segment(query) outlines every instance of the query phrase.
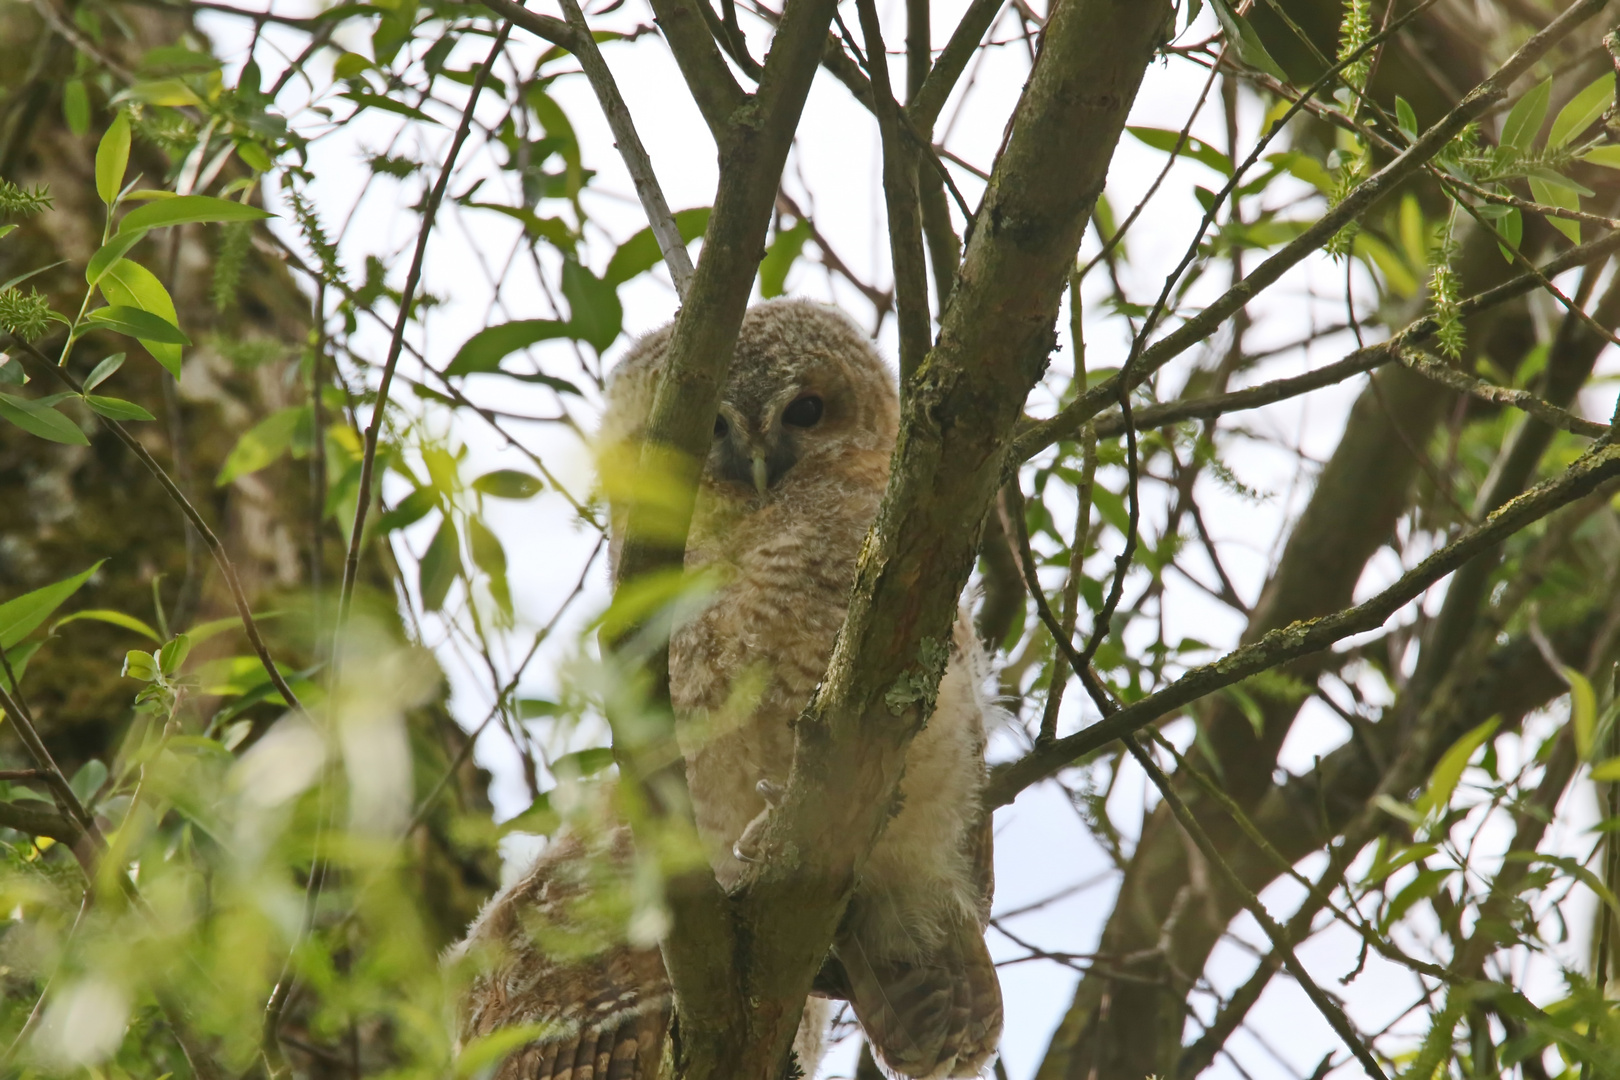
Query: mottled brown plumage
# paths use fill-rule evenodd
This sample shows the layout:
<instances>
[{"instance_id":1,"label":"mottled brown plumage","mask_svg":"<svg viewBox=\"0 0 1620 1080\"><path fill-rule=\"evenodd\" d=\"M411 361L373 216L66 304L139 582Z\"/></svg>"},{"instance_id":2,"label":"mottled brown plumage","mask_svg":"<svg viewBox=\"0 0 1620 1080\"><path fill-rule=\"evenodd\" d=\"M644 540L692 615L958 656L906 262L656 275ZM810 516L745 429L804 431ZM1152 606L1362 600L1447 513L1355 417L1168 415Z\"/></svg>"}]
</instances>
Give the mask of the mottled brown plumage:
<instances>
[{"instance_id":1,"label":"mottled brown plumage","mask_svg":"<svg viewBox=\"0 0 1620 1080\"><path fill-rule=\"evenodd\" d=\"M862 334L837 310L801 301L774 301L750 309L742 326L688 540L687 567L715 574L720 585L701 610L678 626L671 641L671 687L697 822L715 873L724 886L736 883L792 760L792 726L823 674L846 608L858 553L882 497L899 420L894 378ZM981 934L988 904L987 837L976 825L988 704L983 694L987 667L965 616L959 623L935 712L908 751L899 807L871 854L818 986L850 1001L881 1063L895 1076L934 1078L977 1076L995 1050L1001 1027L1000 988ZM549 856L493 905L470 938L506 941L512 951L498 976L485 976L474 993L469 1034L528 1019L559 1020L576 1025L550 1040L606 1045L601 1032L626 1031L646 1058L645 1026L667 1006L668 992L655 950L615 946L586 960L562 962L521 939L519 909L546 910L547 889L584 855L578 846ZM666 328L643 337L616 369L601 433L606 452L635 450L671 332ZM814 1071L813 1024L807 1019L799 1041L806 1073ZM614 502L613 558L616 563L624 507ZM521 1070L502 1077L581 1077L575 1073ZM597 1021L591 1013L610 999L622 1005ZM546 1061L531 1047L522 1060Z\"/></svg>"}]
</instances>

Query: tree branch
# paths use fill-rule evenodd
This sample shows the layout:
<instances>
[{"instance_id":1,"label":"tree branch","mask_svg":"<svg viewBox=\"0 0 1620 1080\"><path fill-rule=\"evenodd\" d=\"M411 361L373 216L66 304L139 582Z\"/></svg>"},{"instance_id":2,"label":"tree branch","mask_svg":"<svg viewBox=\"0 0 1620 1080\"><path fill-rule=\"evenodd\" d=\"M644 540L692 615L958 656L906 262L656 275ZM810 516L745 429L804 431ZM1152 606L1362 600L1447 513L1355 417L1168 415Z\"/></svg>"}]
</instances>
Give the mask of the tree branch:
<instances>
[{"instance_id":1,"label":"tree branch","mask_svg":"<svg viewBox=\"0 0 1620 1080\"><path fill-rule=\"evenodd\" d=\"M651 0L657 23L667 42L690 92L724 157L732 132L733 116L751 99L735 79L698 8L705 0Z\"/></svg>"},{"instance_id":2,"label":"tree branch","mask_svg":"<svg viewBox=\"0 0 1620 1080\"><path fill-rule=\"evenodd\" d=\"M560 0L569 24L576 32L576 47L571 50L581 63L607 120L624 163L631 176L651 229L659 245L679 297L684 301L689 290L693 269L687 250L629 112L576 0Z\"/></svg>"},{"instance_id":3,"label":"tree branch","mask_svg":"<svg viewBox=\"0 0 1620 1080\"><path fill-rule=\"evenodd\" d=\"M1620 446L1600 442L1560 474L1503 505L1482 522L1402 575L1392 586L1364 603L1318 619L1302 621L1268 632L1254 643L1240 647L1216 662L1194 669L1164 689L1132 703L1102 721L995 770L984 799L987 810L1011 802L1017 793L1093 750L1133 732L1206 695L1259 672L1327 648L1348 636L1376 629L1403 606L1477 554L1564 505L1579 499L1604 481L1620 474Z\"/></svg>"},{"instance_id":4,"label":"tree branch","mask_svg":"<svg viewBox=\"0 0 1620 1080\"><path fill-rule=\"evenodd\" d=\"M1154 427L1184 419L1205 418L1200 409L1220 406L1221 412L1264 405L1317 387L1302 387L1305 382L1319 377L1327 378L1322 387L1357 373L1345 368L1353 362L1368 364L1363 370L1371 370L1392 359L1389 349L1417 344L1432 336L1440 328L1435 318L1427 316L1409 324L1384 343L1367 347L1332 365L1310 373L1243 390L1182 403L1168 403L1142 409L1138 426ZM1116 399L1115 376L1085 391L1083 395L1053 417L1026 425L1014 440L1009 460L1023 462L1057 441L1072 437L1086 421L1095 418L1100 436L1122 432L1117 415L1099 413ZM1537 268L1460 301L1457 310L1459 317L1474 314L1530 292L1544 281L1575 267L1585 265L1620 251L1620 229L1559 254Z\"/></svg>"},{"instance_id":5,"label":"tree branch","mask_svg":"<svg viewBox=\"0 0 1620 1080\"><path fill-rule=\"evenodd\" d=\"M1274 920L1255 894L1247 888L1213 843L1152 757L1132 734L1123 738L1127 748L1149 777L1181 826L1207 860L1215 866L1227 885L1259 924L1302 989L1370 1076L1386 1080L1386 1075L1340 1007L1321 990L1294 952L1287 931Z\"/></svg>"},{"instance_id":6,"label":"tree branch","mask_svg":"<svg viewBox=\"0 0 1620 1080\"><path fill-rule=\"evenodd\" d=\"M99 422L114 434L154 476L207 546L222 574L247 637L269 680L289 707L302 712L303 706L276 665L262 636L237 573L222 543L190 501L141 443L128 433L121 423L98 415ZM38 365L80 396L84 393L82 382L28 342L11 334L13 343Z\"/></svg>"},{"instance_id":7,"label":"tree branch","mask_svg":"<svg viewBox=\"0 0 1620 1080\"><path fill-rule=\"evenodd\" d=\"M1125 375L1131 389L1188 348L1208 337L1289 269L1322 246L1343 228L1441 152L1462 129L1504 99L1511 84L1560 40L1601 9L1607 0L1579 0L1518 49L1497 71L1477 85L1445 117L1423 133L1420 138L1371 177L1355 187L1338 204L1198 314L1150 346L1140 347L1119 375L1089 390L1049 422L1053 430L1075 430L1119 397L1114 381ZM1238 169L1206 213L1205 229L1221 201L1238 183L1244 169ZM1196 254L1196 239L1182 265Z\"/></svg>"},{"instance_id":8,"label":"tree branch","mask_svg":"<svg viewBox=\"0 0 1620 1080\"><path fill-rule=\"evenodd\" d=\"M874 0L857 0L882 147L884 188L899 333L900 377L902 392L926 355L931 339L918 185L916 152L906 142L900 128L900 107L893 96L883 38Z\"/></svg>"}]
</instances>

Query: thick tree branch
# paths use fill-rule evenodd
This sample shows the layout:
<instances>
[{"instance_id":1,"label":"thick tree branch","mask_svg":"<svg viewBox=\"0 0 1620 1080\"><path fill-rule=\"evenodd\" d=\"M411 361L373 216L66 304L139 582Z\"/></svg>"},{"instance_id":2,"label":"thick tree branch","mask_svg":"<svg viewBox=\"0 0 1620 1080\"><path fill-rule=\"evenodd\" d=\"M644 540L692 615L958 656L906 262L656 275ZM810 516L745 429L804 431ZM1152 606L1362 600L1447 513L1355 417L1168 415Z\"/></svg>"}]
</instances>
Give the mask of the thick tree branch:
<instances>
[{"instance_id":1,"label":"thick tree branch","mask_svg":"<svg viewBox=\"0 0 1620 1080\"><path fill-rule=\"evenodd\" d=\"M908 111L913 122L921 129L932 130L934 123L965 68L1003 7L1006 0L973 0L920 86L912 93Z\"/></svg>"},{"instance_id":2,"label":"thick tree branch","mask_svg":"<svg viewBox=\"0 0 1620 1080\"><path fill-rule=\"evenodd\" d=\"M750 939L741 976L765 1016L796 1016L866 857L883 826L907 743L928 712L949 651L951 625L978 546L978 525L1000 484L1005 445L1026 395L1046 366L1057 309L1093 201L1169 9L1165 3L1115 5L1094 0L1058 5L988 190L938 342L910 382L887 494L859 564L849 612L822 686L797 725L794 760L784 801L773 814L761 861L731 902L740 924L771 929Z\"/></svg>"}]
</instances>

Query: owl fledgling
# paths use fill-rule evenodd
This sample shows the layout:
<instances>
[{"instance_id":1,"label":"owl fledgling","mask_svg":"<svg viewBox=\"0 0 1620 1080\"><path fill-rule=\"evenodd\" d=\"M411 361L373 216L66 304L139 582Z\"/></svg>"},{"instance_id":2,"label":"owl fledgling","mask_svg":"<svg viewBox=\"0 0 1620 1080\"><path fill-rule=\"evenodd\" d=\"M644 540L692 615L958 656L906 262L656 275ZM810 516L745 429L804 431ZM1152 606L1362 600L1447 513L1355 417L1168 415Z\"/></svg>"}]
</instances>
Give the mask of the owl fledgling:
<instances>
[{"instance_id":1,"label":"owl fledgling","mask_svg":"<svg viewBox=\"0 0 1620 1080\"><path fill-rule=\"evenodd\" d=\"M860 331L832 307L784 299L755 306L744 318L705 465L687 546L686 567L713 572L719 584L700 611L675 628L670 649L671 685L697 823L718 880L727 887L738 881L792 762L793 725L824 673L853 585L858 552L881 501L898 427L898 399L892 374ZM995 1051L1003 1021L999 984L982 936L991 890L986 831L975 827L989 704L982 693L988 667L965 615L959 622L934 713L908 749L897 809L870 855L817 989L850 1002L881 1064L893 1076L936 1078L978 1076ZM667 326L642 338L616 368L601 431L604 445L634 448L648 414L671 331ZM661 971L621 989L626 1017L668 1007ZM600 1034L622 1023L635 1055L637 1024L606 1017L582 1028L572 1019L575 1044L618 1045ZM813 1020L809 1009L799 1044L801 1065L813 1074ZM525 889L535 894L537 872L491 904L495 915ZM521 964L510 960L483 988L521 981ZM556 1017L550 1007L515 1011L508 1022ZM616 570L624 507L615 503L612 554ZM503 1072L502 1077L564 1076L567 1072ZM502 919L486 913L471 936ZM479 1030L489 1031L496 1012L485 1011ZM604 1001L601 990L574 995ZM575 966L566 977L591 977Z\"/></svg>"}]
</instances>

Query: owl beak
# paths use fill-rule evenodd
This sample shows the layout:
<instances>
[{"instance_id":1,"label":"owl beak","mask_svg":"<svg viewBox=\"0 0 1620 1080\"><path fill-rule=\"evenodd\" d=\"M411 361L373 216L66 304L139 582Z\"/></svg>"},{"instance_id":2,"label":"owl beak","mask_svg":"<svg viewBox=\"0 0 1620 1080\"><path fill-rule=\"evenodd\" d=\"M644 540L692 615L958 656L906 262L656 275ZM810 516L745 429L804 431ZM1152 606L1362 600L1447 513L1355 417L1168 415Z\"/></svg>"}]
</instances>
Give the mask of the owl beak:
<instances>
[{"instance_id":1,"label":"owl beak","mask_svg":"<svg viewBox=\"0 0 1620 1080\"><path fill-rule=\"evenodd\" d=\"M765 455L762 451L755 451L751 458L752 479L756 489L761 496L766 494L769 484L769 471Z\"/></svg>"}]
</instances>

